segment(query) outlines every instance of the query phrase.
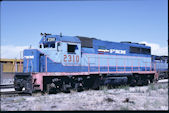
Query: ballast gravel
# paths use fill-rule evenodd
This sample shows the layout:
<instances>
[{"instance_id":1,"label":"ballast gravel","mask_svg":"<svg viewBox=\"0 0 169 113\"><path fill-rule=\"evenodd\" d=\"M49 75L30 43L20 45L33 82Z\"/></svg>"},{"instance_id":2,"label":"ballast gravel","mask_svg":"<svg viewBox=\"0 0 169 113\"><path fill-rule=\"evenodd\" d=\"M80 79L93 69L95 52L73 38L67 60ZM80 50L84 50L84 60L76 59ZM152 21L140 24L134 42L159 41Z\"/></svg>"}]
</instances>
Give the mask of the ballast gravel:
<instances>
[{"instance_id":1,"label":"ballast gravel","mask_svg":"<svg viewBox=\"0 0 169 113\"><path fill-rule=\"evenodd\" d=\"M73 111L77 110L80 111L87 111L108 110L112 110L110 111L117 110L168 110L168 83L166 82L167 83L152 84L145 86L130 87L126 86L110 89L106 89L108 88L104 87L100 90L90 90L79 92L71 91L71 93L64 93L52 94L48 95L48 94L43 95L39 94L36 94L32 96L10 96L12 97L6 96L1 96L1 111Z\"/></svg>"}]
</instances>

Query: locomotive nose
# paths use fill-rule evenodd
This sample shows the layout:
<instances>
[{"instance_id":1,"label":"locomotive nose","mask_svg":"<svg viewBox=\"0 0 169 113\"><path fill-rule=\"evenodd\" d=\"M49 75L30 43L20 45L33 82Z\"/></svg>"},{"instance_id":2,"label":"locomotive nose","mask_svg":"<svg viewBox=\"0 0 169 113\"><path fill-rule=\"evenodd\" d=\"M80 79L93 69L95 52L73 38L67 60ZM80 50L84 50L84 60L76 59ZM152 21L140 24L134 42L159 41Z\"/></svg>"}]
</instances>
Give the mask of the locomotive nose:
<instances>
[{"instance_id":1,"label":"locomotive nose","mask_svg":"<svg viewBox=\"0 0 169 113\"><path fill-rule=\"evenodd\" d=\"M23 71L26 72L38 72L38 64L39 66L38 60L39 56L38 58L39 54L38 50L34 49L27 49L25 50L24 51L24 56L23 54L24 57L23 68L24 66Z\"/></svg>"}]
</instances>

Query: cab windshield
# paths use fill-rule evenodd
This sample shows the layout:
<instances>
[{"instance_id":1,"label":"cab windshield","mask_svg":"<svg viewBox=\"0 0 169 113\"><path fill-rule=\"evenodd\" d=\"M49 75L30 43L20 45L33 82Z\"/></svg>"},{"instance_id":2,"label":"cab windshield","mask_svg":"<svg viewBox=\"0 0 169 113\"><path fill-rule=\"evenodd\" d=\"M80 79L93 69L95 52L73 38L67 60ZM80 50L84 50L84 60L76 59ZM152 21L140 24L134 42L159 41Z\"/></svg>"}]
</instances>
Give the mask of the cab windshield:
<instances>
[{"instance_id":1,"label":"cab windshield","mask_svg":"<svg viewBox=\"0 0 169 113\"><path fill-rule=\"evenodd\" d=\"M59 51L60 42L55 42L57 43L46 43L40 44L39 48L57 48L57 51Z\"/></svg>"}]
</instances>

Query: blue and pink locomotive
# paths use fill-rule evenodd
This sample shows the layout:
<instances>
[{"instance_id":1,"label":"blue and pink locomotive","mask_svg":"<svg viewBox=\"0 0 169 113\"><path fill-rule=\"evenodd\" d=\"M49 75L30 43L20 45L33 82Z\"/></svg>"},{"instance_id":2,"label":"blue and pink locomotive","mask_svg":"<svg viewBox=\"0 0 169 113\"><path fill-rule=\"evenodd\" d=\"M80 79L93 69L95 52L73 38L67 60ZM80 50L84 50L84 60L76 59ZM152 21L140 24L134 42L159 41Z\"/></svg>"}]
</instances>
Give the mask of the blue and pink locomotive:
<instances>
[{"instance_id":1,"label":"blue and pink locomotive","mask_svg":"<svg viewBox=\"0 0 169 113\"><path fill-rule=\"evenodd\" d=\"M104 41L97 39L78 36L71 36L53 35L44 33L46 34L42 34L42 37L39 43L39 49L28 49L24 50L24 54L23 73L15 73L15 90L20 91L25 87L25 91L31 93L36 90L51 93L56 93L61 91L66 92L70 92L70 89L74 89L78 91L91 88L94 89L99 89L99 85L111 85L115 83L115 82L128 84L133 85L146 85L151 82L158 79L157 64L152 60L151 49L150 47L143 44L134 43L128 42L116 42ZM169 70L166 66L164 70Z\"/></svg>"}]
</instances>

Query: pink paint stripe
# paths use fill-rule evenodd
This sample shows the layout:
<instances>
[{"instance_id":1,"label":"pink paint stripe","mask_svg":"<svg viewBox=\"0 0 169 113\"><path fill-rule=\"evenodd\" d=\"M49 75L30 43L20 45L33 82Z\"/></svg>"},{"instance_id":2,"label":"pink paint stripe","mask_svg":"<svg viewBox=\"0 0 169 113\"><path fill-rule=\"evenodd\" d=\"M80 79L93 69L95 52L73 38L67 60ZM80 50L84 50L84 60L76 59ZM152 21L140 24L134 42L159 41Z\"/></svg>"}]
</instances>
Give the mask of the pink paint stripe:
<instances>
[{"instance_id":1,"label":"pink paint stripe","mask_svg":"<svg viewBox=\"0 0 169 113\"><path fill-rule=\"evenodd\" d=\"M125 59L124 60L124 71L126 71Z\"/></svg>"},{"instance_id":2,"label":"pink paint stripe","mask_svg":"<svg viewBox=\"0 0 169 113\"><path fill-rule=\"evenodd\" d=\"M46 72L48 73L44 72L46 73L42 72L40 73L34 73L32 74L33 76L37 74L39 74L43 76L57 76L72 75L83 75L98 74L102 73L106 74L108 72L99 72L101 73L95 72L88 72L90 73L86 72L75 72L77 73L73 72L72 73L60 72ZM152 73L156 73L156 71L145 71L147 72L143 71L132 71L134 72L130 71L121 71L117 72L109 72L113 74L114 73L136 73L145 74Z\"/></svg>"},{"instance_id":3,"label":"pink paint stripe","mask_svg":"<svg viewBox=\"0 0 169 113\"><path fill-rule=\"evenodd\" d=\"M45 57L46 69L45 69L47 73L47 56L45 56Z\"/></svg>"},{"instance_id":4,"label":"pink paint stripe","mask_svg":"<svg viewBox=\"0 0 169 113\"><path fill-rule=\"evenodd\" d=\"M98 72L100 72L100 57L98 55Z\"/></svg>"},{"instance_id":5,"label":"pink paint stripe","mask_svg":"<svg viewBox=\"0 0 169 113\"><path fill-rule=\"evenodd\" d=\"M109 59L107 59L108 67L108 74L109 72Z\"/></svg>"},{"instance_id":6,"label":"pink paint stripe","mask_svg":"<svg viewBox=\"0 0 169 113\"><path fill-rule=\"evenodd\" d=\"M78 66L85 67L89 65L62 65L65 66ZM104 65L102 66L99 67L109 67L107 66L109 65ZM90 67L96 67L98 66L90 65ZM116 66L110 65L109 66L110 67L116 67ZM125 66L126 67L131 67L132 68L132 66ZM117 66L118 67L125 67L123 66ZM138 69L138 66L133 66L133 67L137 67ZM142 67L144 66L139 66ZM151 66L146 66L149 67Z\"/></svg>"},{"instance_id":7,"label":"pink paint stripe","mask_svg":"<svg viewBox=\"0 0 169 113\"><path fill-rule=\"evenodd\" d=\"M118 63L117 59L116 58L116 73L118 70L117 64L118 66L117 62ZM111 67L111 66L110 65L110 67Z\"/></svg>"},{"instance_id":8,"label":"pink paint stripe","mask_svg":"<svg viewBox=\"0 0 169 113\"><path fill-rule=\"evenodd\" d=\"M88 74L90 71L90 65L89 56L88 59Z\"/></svg>"},{"instance_id":9,"label":"pink paint stripe","mask_svg":"<svg viewBox=\"0 0 169 113\"><path fill-rule=\"evenodd\" d=\"M140 61L138 59L138 69L140 72Z\"/></svg>"},{"instance_id":10,"label":"pink paint stripe","mask_svg":"<svg viewBox=\"0 0 169 113\"><path fill-rule=\"evenodd\" d=\"M146 70L146 62L145 64L145 72Z\"/></svg>"},{"instance_id":11,"label":"pink paint stripe","mask_svg":"<svg viewBox=\"0 0 169 113\"><path fill-rule=\"evenodd\" d=\"M133 71L133 61L131 61L132 65L132 73Z\"/></svg>"}]
</instances>

